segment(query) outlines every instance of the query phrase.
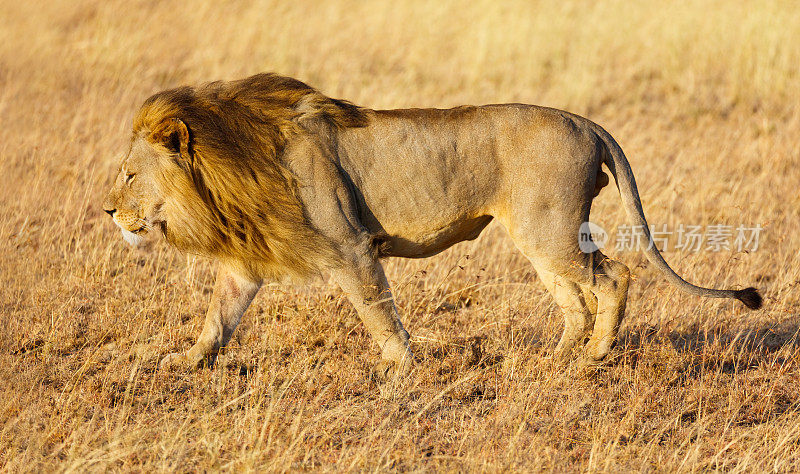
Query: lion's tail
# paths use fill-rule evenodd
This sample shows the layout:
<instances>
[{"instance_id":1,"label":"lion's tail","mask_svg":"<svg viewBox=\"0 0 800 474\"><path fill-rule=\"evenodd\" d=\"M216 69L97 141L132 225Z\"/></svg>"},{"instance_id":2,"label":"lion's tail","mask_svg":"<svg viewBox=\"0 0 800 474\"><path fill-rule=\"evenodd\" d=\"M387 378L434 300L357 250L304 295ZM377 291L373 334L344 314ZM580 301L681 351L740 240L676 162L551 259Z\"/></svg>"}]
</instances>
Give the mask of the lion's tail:
<instances>
[{"instance_id":1,"label":"lion's tail","mask_svg":"<svg viewBox=\"0 0 800 474\"><path fill-rule=\"evenodd\" d=\"M663 273L670 282L682 290L694 295L718 298L734 298L739 300L751 309L759 309L762 305L762 298L757 290L752 287L740 290L723 290L700 287L687 282L670 267L652 241L650 230L646 221L634 176L629 163L621 148L611 135L600 126L592 123L595 132L605 144L604 162L615 179L621 198L624 207L632 225L639 228L643 231L636 234L640 235L641 243L646 245L645 254L649 261Z\"/></svg>"}]
</instances>

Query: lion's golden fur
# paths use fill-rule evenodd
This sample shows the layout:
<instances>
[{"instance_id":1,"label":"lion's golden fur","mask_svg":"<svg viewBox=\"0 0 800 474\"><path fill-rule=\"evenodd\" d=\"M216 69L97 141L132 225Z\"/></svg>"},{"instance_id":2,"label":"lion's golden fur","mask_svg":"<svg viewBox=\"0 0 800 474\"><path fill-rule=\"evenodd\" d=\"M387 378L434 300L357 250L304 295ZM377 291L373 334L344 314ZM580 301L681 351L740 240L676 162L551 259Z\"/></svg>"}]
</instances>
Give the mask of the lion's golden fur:
<instances>
[{"instance_id":1,"label":"lion's golden fur","mask_svg":"<svg viewBox=\"0 0 800 474\"><path fill-rule=\"evenodd\" d=\"M280 160L281 153L288 139L300 130L298 122L306 118L323 118L334 127L365 126L367 118L359 108L349 103L329 98L300 81L272 74L262 74L232 82L215 82L199 87L183 87L154 94L144 103L134 120L134 137L144 137L154 144L170 138L161 136L170 119L179 118L189 127L191 163L183 168L165 165L158 174L158 184L167 198L163 211L167 222L164 231L168 241L180 249L229 261L244 262L251 267L244 270L259 276L304 275L335 263L339 257L333 246L310 225L297 192L297 181ZM170 153L168 142L164 152Z\"/></svg>"},{"instance_id":2,"label":"lion's golden fur","mask_svg":"<svg viewBox=\"0 0 800 474\"><path fill-rule=\"evenodd\" d=\"M522 104L504 104L450 109L370 110L329 98L295 79L274 75L258 75L241 81L212 83L197 88L185 87L156 94L146 101L134 122L134 140L104 207L131 241L159 224L168 240L180 249L221 260L218 280L201 337L187 353L167 356L161 365L179 361L195 365L225 345L264 278L287 275L305 275L327 268L347 294L382 351L384 376L394 366L404 374L412 367L408 336L398 317L377 253L410 258L433 255L461 241L474 239L494 217L506 228L517 247L530 259L565 314L567 323L555 356L563 361L586 341L585 355L591 364L602 362L612 348L626 305L630 270L622 263L606 258L598 248L584 248L577 237L588 219L593 197L609 181L600 168L603 164L614 177L629 220L648 238L648 228L631 167L615 139L599 125L568 112ZM755 289L725 290L700 287L687 282L671 269L655 246L648 246L644 254L673 284L694 295L739 299L750 308L760 308L761 298Z\"/></svg>"}]
</instances>

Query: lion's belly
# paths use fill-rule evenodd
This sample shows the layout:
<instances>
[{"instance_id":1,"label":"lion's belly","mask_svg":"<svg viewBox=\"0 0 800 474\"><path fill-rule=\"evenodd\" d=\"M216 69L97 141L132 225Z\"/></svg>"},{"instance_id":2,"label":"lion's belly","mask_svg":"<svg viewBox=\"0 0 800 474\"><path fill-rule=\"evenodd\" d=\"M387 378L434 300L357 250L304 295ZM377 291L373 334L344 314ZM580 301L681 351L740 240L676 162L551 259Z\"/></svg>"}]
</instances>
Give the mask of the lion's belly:
<instances>
[{"instance_id":1,"label":"lion's belly","mask_svg":"<svg viewBox=\"0 0 800 474\"><path fill-rule=\"evenodd\" d=\"M494 135L487 130L489 124L481 128L482 116L475 107L449 110L382 111L371 117L372 125L361 129L352 129L341 137L339 153L343 169L352 182L362 222L371 232L386 236L390 255L406 257L425 257L439 252L460 241L474 239L491 220L490 207L496 196L500 180L496 158ZM474 122L476 127L463 126L465 122Z\"/></svg>"},{"instance_id":2,"label":"lion's belly","mask_svg":"<svg viewBox=\"0 0 800 474\"><path fill-rule=\"evenodd\" d=\"M449 226L438 229L431 229L407 227L402 232L388 233L385 242L387 248L383 251L383 255L411 258L419 258L431 256L442 251L459 242L475 239L493 218L489 216L482 216L476 218L468 219L453 223Z\"/></svg>"},{"instance_id":3,"label":"lion's belly","mask_svg":"<svg viewBox=\"0 0 800 474\"><path fill-rule=\"evenodd\" d=\"M476 238L492 219L487 210L485 193L476 192L464 193L450 189L446 186L420 184L401 186L385 183L379 186L365 186L357 194L357 199L361 221L373 234L384 236L388 246L387 255L413 258L429 256L438 253L459 242Z\"/></svg>"}]
</instances>

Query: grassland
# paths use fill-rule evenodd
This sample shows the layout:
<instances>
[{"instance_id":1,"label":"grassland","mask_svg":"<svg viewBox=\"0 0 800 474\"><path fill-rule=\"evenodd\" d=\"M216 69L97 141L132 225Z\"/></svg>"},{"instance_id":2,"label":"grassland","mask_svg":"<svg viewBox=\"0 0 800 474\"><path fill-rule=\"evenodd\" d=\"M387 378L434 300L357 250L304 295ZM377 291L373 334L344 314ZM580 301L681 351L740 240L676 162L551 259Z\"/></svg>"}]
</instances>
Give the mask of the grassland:
<instances>
[{"instance_id":1,"label":"grassland","mask_svg":"<svg viewBox=\"0 0 800 474\"><path fill-rule=\"evenodd\" d=\"M800 232L800 11L793 2L700 1L372 2L297 2L0 1L0 471L380 470L419 471L800 471ZM635 269L627 314L613 364L595 374L554 366L548 359L562 328L561 315L533 272L500 227L492 226L480 238L423 261L389 260L385 266L420 362L405 393L387 399L366 376L378 355L349 304L326 278L303 285L271 285L260 291L233 343L214 368L184 375L157 372L158 357L189 346L199 330L212 283L213 263L201 260L190 270L184 257L162 244L145 253L126 248L99 205L128 139L132 113L151 92L176 85L237 77L273 70L305 80L331 95L376 108L522 101L568 109L602 123L622 144L636 172L648 218L652 223L758 225L764 228L757 251L667 252L666 259L689 280L718 287L756 284L765 294L765 309L750 313L733 302L700 299L677 293L637 253L612 253ZM611 186L597 198L591 219L610 230L626 221Z\"/></svg>"}]
</instances>

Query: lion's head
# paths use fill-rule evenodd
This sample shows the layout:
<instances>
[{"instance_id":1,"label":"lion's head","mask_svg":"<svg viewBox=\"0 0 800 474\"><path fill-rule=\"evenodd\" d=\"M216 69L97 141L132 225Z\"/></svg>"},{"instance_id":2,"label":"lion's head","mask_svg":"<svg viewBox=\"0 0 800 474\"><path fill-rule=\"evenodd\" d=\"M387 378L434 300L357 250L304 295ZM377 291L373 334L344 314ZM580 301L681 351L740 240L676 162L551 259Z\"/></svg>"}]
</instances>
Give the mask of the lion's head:
<instances>
[{"instance_id":1,"label":"lion's head","mask_svg":"<svg viewBox=\"0 0 800 474\"><path fill-rule=\"evenodd\" d=\"M113 186L103 204L105 211L112 216L114 222L120 229L125 240L134 247L139 245L145 237L154 234L165 222L161 213L164 203L164 193L159 189L157 177L160 170L171 165L170 161L165 157L166 153L159 153L156 148L142 138L137 138L132 141L129 152L121 165Z\"/></svg>"},{"instance_id":2,"label":"lion's head","mask_svg":"<svg viewBox=\"0 0 800 474\"><path fill-rule=\"evenodd\" d=\"M239 81L211 83L198 88L184 87L155 94L144 103L134 121L132 142L104 206L129 243L137 245L149 235L163 234L169 242L184 251L218 258L242 266L244 270L261 277L289 274L307 274L332 263L339 257L332 245L310 225L298 196L296 180L281 161L281 153L291 136L303 131L301 124L308 119L320 119L332 126L361 126L366 120L361 110L351 104L328 98L300 81L271 74L262 74Z\"/></svg>"}]
</instances>

